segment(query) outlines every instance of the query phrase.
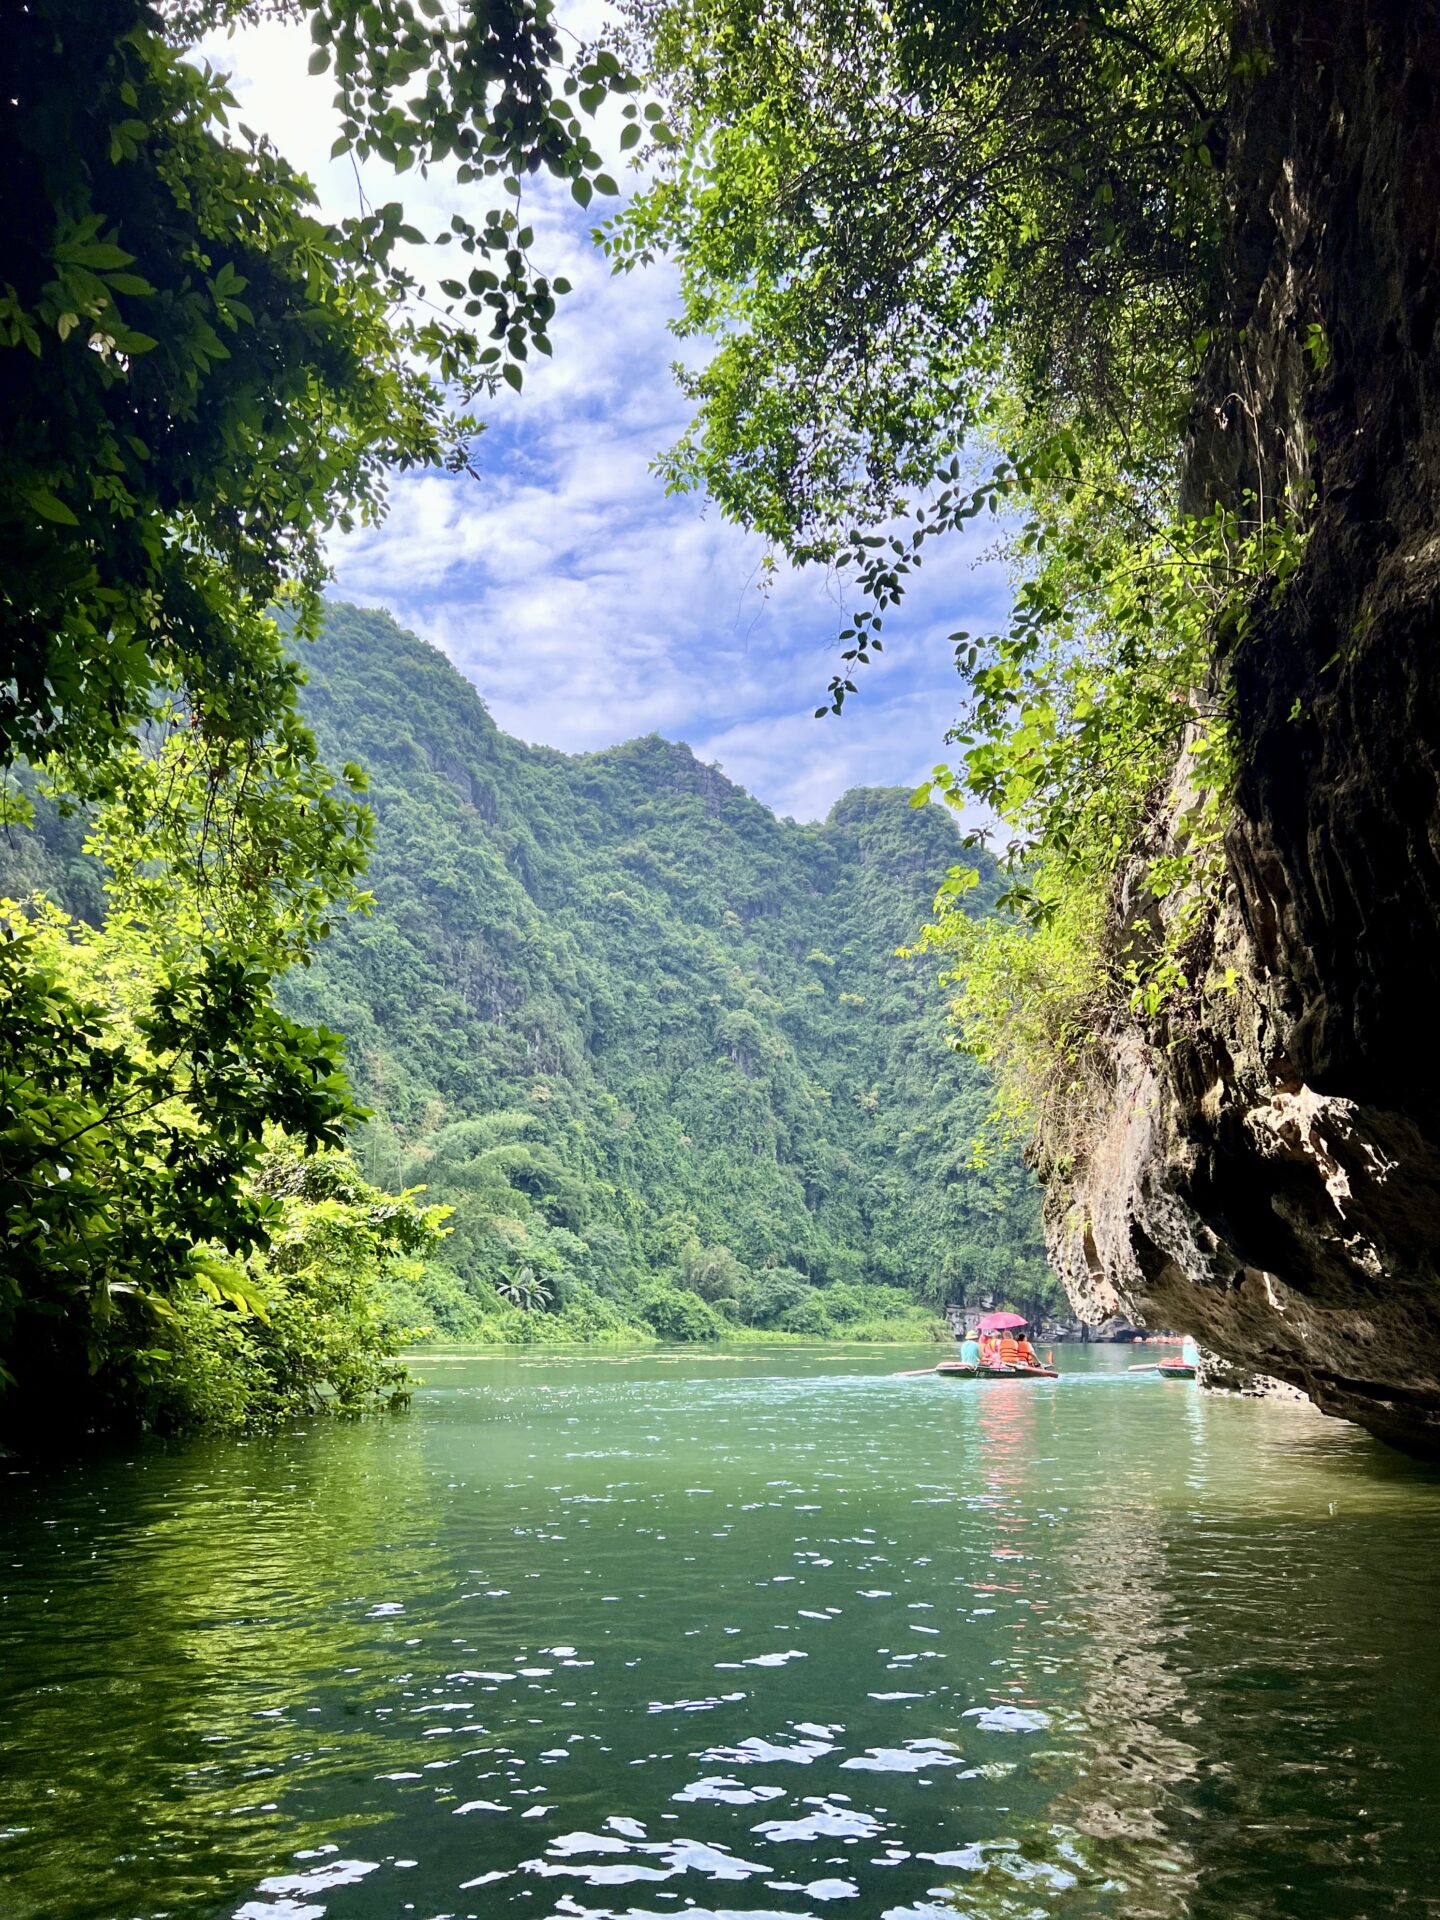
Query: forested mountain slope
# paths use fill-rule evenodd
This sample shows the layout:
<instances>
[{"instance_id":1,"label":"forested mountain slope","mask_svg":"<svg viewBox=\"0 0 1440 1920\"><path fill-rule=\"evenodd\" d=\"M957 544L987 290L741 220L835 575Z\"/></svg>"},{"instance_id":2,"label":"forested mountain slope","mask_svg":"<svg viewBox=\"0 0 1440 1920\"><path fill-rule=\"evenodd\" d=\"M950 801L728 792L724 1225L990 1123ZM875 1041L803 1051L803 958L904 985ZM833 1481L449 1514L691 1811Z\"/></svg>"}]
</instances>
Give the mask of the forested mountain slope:
<instances>
[{"instance_id":1,"label":"forested mountain slope","mask_svg":"<svg viewBox=\"0 0 1440 1920\"><path fill-rule=\"evenodd\" d=\"M645 1315L662 1332L713 1331L700 1297L718 1299L724 1316L818 1332L894 1315L897 1297L856 1292L857 1285L899 1286L931 1302L995 1288L1032 1296L1046 1287L1033 1182L1017 1163L967 1164L990 1094L975 1068L945 1047L931 970L893 955L919 924L958 847L953 825L935 809L912 811L902 790L852 791L818 827L780 821L688 750L653 736L581 758L525 746L497 729L472 686L437 652L381 614L335 605L320 643L306 650L306 709L332 762L359 760L369 771L377 825L372 916L338 925L310 968L286 982L290 1010L345 1032L353 1078L376 1116L360 1145L366 1172L391 1188L422 1182L455 1208L444 1270L428 1274L409 1306L417 1316L461 1332L491 1322L593 1331Z\"/></svg>"},{"instance_id":2,"label":"forested mountain slope","mask_svg":"<svg viewBox=\"0 0 1440 1920\"><path fill-rule=\"evenodd\" d=\"M472 1337L557 1340L650 1330L668 1338L713 1338L728 1323L804 1334L926 1332L941 1301L988 1295L1055 1304L1060 1296L1044 1262L1037 1185L1015 1158L970 1164L992 1093L979 1068L946 1046L933 964L897 958L961 850L952 820L895 788L851 791L820 826L782 821L685 748L653 736L580 758L524 745L495 726L475 689L441 654L378 613L335 604L319 641L304 649L304 707L331 765L362 764L375 816L370 915L339 918L309 965L284 976L280 997L290 1015L343 1033L351 1078L372 1115L354 1142L363 1173L389 1192L419 1186L453 1209L440 1260L405 1268L391 1304L405 1325ZM85 821L40 802L37 829L0 847L0 896L46 891L83 919L100 917L102 868L84 851ZM983 913L997 890L988 867L970 901Z\"/></svg>"}]
</instances>

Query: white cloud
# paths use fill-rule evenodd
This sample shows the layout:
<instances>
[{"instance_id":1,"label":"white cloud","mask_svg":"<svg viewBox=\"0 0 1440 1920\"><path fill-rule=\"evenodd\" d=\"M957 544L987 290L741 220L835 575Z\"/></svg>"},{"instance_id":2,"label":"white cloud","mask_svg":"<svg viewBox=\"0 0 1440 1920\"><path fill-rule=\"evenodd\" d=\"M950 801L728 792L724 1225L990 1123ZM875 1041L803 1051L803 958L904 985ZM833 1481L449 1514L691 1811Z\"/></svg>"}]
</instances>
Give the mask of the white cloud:
<instances>
[{"instance_id":1,"label":"white cloud","mask_svg":"<svg viewBox=\"0 0 1440 1920\"><path fill-rule=\"evenodd\" d=\"M442 649L476 683L499 723L524 738L576 752L654 730L685 740L780 812L815 818L850 784L912 784L941 759L957 693L947 632L1003 618L1007 583L984 554L985 534L949 542L917 577L901 616L887 622L887 651L859 678L860 692L841 718L813 719L835 665L841 599L832 580L780 569L763 599L757 588L765 548L692 498L668 498L649 462L683 427L686 407L668 372L677 344L665 326L675 300L675 275L665 268L617 278L587 237L590 224L561 184L540 176L527 185L526 217L537 230L533 257L575 283L553 323L554 360L534 362L523 395L500 394L474 453L480 479L436 473L397 480L387 521L333 541L332 555L341 594L384 607ZM328 159L336 128L329 79L307 77L305 30L273 23L206 47L213 64L231 70L244 121L271 133L294 163L308 171L328 212L353 212L359 189L349 164ZM476 195L433 173L429 180L364 175L370 200L404 199L408 217L429 232L447 226L452 210L476 211ZM417 250L416 270L454 271L443 250Z\"/></svg>"}]
</instances>

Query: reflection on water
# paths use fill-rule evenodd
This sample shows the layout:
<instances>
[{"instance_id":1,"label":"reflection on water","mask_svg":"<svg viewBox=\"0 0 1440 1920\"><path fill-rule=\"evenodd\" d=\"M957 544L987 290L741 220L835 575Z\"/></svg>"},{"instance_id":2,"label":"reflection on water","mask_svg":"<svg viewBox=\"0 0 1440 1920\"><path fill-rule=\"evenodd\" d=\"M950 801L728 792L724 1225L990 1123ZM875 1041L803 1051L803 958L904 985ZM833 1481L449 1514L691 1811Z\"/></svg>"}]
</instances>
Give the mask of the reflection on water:
<instances>
[{"instance_id":1,"label":"reflection on water","mask_svg":"<svg viewBox=\"0 0 1440 1920\"><path fill-rule=\"evenodd\" d=\"M890 1378L903 1356L868 1355L437 1357L409 1418L253 1443L152 1450L51 1475L9 1472L0 1495L0 1915L5 1920L460 1920L460 1916L877 1916L880 1920L1440 1914L1437 1589L1440 1479L1301 1409L1211 1401L1103 1355L1074 1355L1060 1383L1015 1386Z\"/></svg>"}]
</instances>

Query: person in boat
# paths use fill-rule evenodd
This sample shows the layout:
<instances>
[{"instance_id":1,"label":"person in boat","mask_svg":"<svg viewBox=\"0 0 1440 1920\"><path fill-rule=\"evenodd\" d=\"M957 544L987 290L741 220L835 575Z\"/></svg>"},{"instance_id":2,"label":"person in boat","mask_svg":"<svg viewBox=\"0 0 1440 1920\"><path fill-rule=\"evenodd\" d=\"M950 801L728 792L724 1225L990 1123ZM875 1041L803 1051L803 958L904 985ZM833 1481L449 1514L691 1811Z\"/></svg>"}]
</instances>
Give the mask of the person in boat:
<instances>
[{"instance_id":1,"label":"person in boat","mask_svg":"<svg viewBox=\"0 0 1440 1920\"><path fill-rule=\"evenodd\" d=\"M967 1331L960 1345L960 1360L963 1365L978 1367L981 1362L981 1343L974 1331Z\"/></svg>"},{"instance_id":2,"label":"person in boat","mask_svg":"<svg viewBox=\"0 0 1440 1920\"><path fill-rule=\"evenodd\" d=\"M1005 1365L1019 1365L1019 1351L1015 1333L1009 1329L1005 1329L1001 1335L998 1348L998 1360Z\"/></svg>"},{"instance_id":3,"label":"person in boat","mask_svg":"<svg viewBox=\"0 0 1440 1920\"><path fill-rule=\"evenodd\" d=\"M1031 1368L1038 1368L1040 1364L1038 1356L1029 1339L1025 1330L1021 1329L1018 1333L1016 1341L1017 1357L1018 1364Z\"/></svg>"}]
</instances>

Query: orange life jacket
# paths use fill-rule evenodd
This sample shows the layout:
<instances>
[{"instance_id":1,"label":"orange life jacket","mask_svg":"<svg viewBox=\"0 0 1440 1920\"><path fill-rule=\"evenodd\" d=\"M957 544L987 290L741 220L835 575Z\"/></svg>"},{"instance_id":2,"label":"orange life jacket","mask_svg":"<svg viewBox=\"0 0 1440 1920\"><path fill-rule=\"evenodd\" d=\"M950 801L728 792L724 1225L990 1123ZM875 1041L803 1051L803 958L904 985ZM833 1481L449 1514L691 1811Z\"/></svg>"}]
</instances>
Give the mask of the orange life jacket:
<instances>
[{"instance_id":1,"label":"orange life jacket","mask_svg":"<svg viewBox=\"0 0 1440 1920\"><path fill-rule=\"evenodd\" d=\"M1002 1336L999 1346L999 1356L1002 1362L1013 1364L1017 1362L1019 1357L1019 1351L1013 1334L1007 1333Z\"/></svg>"}]
</instances>

